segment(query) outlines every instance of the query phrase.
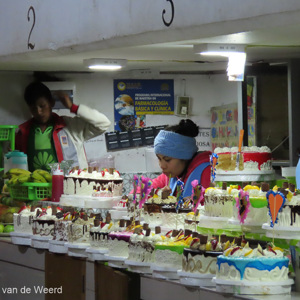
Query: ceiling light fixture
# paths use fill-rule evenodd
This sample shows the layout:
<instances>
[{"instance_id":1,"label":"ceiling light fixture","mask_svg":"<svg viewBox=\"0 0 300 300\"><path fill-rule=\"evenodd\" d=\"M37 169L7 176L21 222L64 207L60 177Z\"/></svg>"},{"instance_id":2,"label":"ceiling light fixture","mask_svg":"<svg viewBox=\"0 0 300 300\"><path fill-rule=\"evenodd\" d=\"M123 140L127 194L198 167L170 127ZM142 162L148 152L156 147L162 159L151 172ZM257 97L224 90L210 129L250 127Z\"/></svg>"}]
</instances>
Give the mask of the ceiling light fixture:
<instances>
[{"instance_id":1,"label":"ceiling light fixture","mask_svg":"<svg viewBox=\"0 0 300 300\"><path fill-rule=\"evenodd\" d=\"M245 46L240 44L201 44L197 45L194 45L194 53L203 55L220 56L224 56L228 57L230 55L234 53L245 53Z\"/></svg>"},{"instance_id":2,"label":"ceiling light fixture","mask_svg":"<svg viewBox=\"0 0 300 300\"><path fill-rule=\"evenodd\" d=\"M96 58L92 58L90 59L84 59L83 61L84 65L90 69L95 70L118 70L127 65L127 60L125 59L110 59Z\"/></svg>"},{"instance_id":3,"label":"ceiling light fixture","mask_svg":"<svg viewBox=\"0 0 300 300\"><path fill-rule=\"evenodd\" d=\"M215 56L219 56L228 57L228 61L227 74L229 81L244 81L244 71L246 60L245 46L238 44L200 44L198 45L194 45L194 52L197 54Z\"/></svg>"}]
</instances>

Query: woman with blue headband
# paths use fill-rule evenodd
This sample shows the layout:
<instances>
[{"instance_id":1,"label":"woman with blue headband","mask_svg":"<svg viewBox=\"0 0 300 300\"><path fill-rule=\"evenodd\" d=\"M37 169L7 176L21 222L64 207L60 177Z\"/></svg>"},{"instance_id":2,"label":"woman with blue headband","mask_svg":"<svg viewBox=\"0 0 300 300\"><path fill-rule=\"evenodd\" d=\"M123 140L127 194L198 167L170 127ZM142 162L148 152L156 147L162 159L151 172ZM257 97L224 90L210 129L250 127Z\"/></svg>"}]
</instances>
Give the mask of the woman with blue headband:
<instances>
[{"instance_id":1,"label":"woman with blue headband","mask_svg":"<svg viewBox=\"0 0 300 300\"><path fill-rule=\"evenodd\" d=\"M168 190L173 196L176 191L177 181L180 180L184 182L184 190L183 197L192 196L192 187L191 182L196 179L205 188L209 187L210 181L210 166L209 157L212 153L210 151L198 152L198 149L195 138L199 133L199 128L191 119L182 119L178 125L169 126L159 132L154 141L154 149L155 153L158 158L160 167L162 170L163 174L154 179L152 186L154 189L159 188L163 188L163 190Z\"/></svg>"}]
</instances>

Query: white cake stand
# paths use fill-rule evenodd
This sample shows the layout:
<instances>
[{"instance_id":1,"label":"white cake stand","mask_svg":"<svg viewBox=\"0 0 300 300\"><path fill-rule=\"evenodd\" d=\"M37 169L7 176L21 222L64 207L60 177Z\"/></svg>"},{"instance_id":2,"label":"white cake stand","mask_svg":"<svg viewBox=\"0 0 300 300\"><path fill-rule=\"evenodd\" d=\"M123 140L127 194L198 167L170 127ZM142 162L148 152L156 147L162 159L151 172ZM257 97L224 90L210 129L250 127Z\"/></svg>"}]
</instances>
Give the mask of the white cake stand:
<instances>
[{"instance_id":1,"label":"white cake stand","mask_svg":"<svg viewBox=\"0 0 300 300\"><path fill-rule=\"evenodd\" d=\"M244 232L257 233L262 233L266 232L262 229L262 224L256 224L252 222L247 222L247 219L243 224L239 222L241 221L231 218L228 221L228 223L232 225L236 225L240 226L242 231Z\"/></svg>"},{"instance_id":2,"label":"white cake stand","mask_svg":"<svg viewBox=\"0 0 300 300\"><path fill-rule=\"evenodd\" d=\"M26 233L11 232L10 235L12 243L18 245L22 245L31 246L31 240L32 234Z\"/></svg>"},{"instance_id":3,"label":"white cake stand","mask_svg":"<svg viewBox=\"0 0 300 300\"><path fill-rule=\"evenodd\" d=\"M216 173L215 181L219 181L240 182L245 182L250 181L248 182L257 181L271 181L275 179L275 172L274 170L264 171L251 171L245 170L241 172L242 171L225 171L218 170Z\"/></svg>"},{"instance_id":4,"label":"white cake stand","mask_svg":"<svg viewBox=\"0 0 300 300\"><path fill-rule=\"evenodd\" d=\"M108 253L108 249L102 249L90 247L89 247L87 248L86 249L87 256L90 260L95 261L105 261L107 260L105 256L106 253Z\"/></svg>"},{"instance_id":5,"label":"white cake stand","mask_svg":"<svg viewBox=\"0 0 300 300\"><path fill-rule=\"evenodd\" d=\"M152 274L151 263L140 262L136 261L129 260L125 260L125 262L128 266L131 271L144 274Z\"/></svg>"},{"instance_id":6,"label":"white cake stand","mask_svg":"<svg viewBox=\"0 0 300 300\"><path fill-rule=\"evenodd\" d=\"M68 253L68 249L65 244L66 244L66 241L60 241L54 240L50 240L49 243L49 251L55 253L61 253L63 254Z\"/></svg>"},{"instance_id":7,"label":"white cake stand","mask_svg":"<svg viewBox=\"0 0 300 300\"><path fill-rule=\"evenodd\" d=\"M53 239L53 236L44 236L32 235L31 238L31 245L33 248L44 249L48 249L49 247L49 241Z\"/></svg>"},{"instance_id":8,"label":"white cake stand","mask_svg":"<svg viewBox=\"0 0 300 300\"><path fill-rule=\"evenodd\" d=\"M68 255L71 256L85 258L87 257L86 248L90 246L90 244L86 243L80 244L70 243L68 242L64 244L67 247L68 251Z\"/></svg>"},{"instance_id":9,"label":"white cake stand","mask_svg":"<svg viewBox=\"0 0 300 300\"><path fill-rule=\"evenodd\" d=\"M106 261L107 261L109 266L114 268L118 268L122 269L127 268L125 261L128 258L126 257L121 257L109 256L108 254L104 254L105 259L106 257Z\"/></svg>"},{"instance_id":10,"label":"white cake stand","mask_svg":"<svg viewBox=\"0 0 300 300\"><path fill-rule=\"evenodd\" d=\"M269 237L274 238L293 239L299 239L300 237L300 228L298 227L294 227L294 228L291 226L287 227L279 226L281 227L275 225L273 228L267 223L264 223L262 226L263 229L266 230L266 236Z\"/></svg>"},{"instance_id":11,"label":"white cake stand","mask_svg":"<svg viewBox=\"0 0 300 300\"><path fill-rule=\"evenodd\" d=\"M210 228L219 229L224 228L229 229L233 229L240 230L241 228L240 224L234 224L236 225L230 224L229 223L229 218L227 217L216 217L204 216L200 216L199 222L198 225L200 227Z\"/></svg>"},{"instance_id":12,"label":"white cake stand","mask_svg":"<svg viewBox=\"0 0 300 300\"><path fill-rule=\"evenodd\" d=\"M179 276L177 272L179 268L171 267L160 266L154 263L152 265L151 263L152 276L156 278L165 279L175 280L179 280Z\"/></svg>"},{"instance_id":13,"label":"white cake stand","mask_svg":"<svg viewBox=\"0 0 300 300\"><path fill-rule=\"evenodd\" d=\"M211 274L205 274L186 272L181 270L177 270L179 271L177 272L180 278L180 282L185 285L192 286L205 286L209 287L217 285L212 280L212 278L215 276Z\"/></svg>"},{"instance_id":14,"label":"white cake stand","mask_svg":"<svg viewBox=\"0 0 300 300\"><path fill-rule=\"evenodd\" d=\"M214 276L213 280L216 284L216 291L223 293L232 293L242 295L242 294L247 295L266 295L287 294L291 294L291 285L295 282L291 279L284 281L260 282L233 281L218 279L217 280Z\"/></svg>"}]
</instances>

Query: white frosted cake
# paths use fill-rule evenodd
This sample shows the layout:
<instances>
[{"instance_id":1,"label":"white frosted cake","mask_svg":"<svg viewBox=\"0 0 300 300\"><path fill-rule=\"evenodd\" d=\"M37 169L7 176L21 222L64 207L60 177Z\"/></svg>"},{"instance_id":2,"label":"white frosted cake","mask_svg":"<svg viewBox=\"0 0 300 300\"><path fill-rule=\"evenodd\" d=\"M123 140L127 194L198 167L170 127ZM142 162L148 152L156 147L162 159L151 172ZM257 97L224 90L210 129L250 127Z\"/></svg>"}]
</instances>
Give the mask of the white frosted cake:
<instances>
[{"instance_id":1,"label":"white frosted cake","mask_svg":"<svg viewBox=\"0 0 300 300\"><path fill-rule=\"evenodd\" d=\"M13 213L14 232L17 233L32 235L32 231L33 219L37 214L37 211L42 211L41 207L36 207L28 205L29 206L23 206L21 210L17 213Z\"/></svg>"},{"instance_id":2,"label":"white frosted cake","mask_svg":"<svg viewBox=\"0 0 300 300\"><path fill-rule=\"evenodd\" d=\"M99 171L95 168L91 168L82 170L73 168L65 177L64 182L64 195L78 195L85 196L102 197L106 197L121 196L123 189L123 180L120 176L119 172L114 169L103 169Z\"/></svg>"},{"instance_id":3,"label":"white frosted cake","mask_svg":"<svg viewBox=\"0 0 300 300\"><path fill-rule=\"evenodd\" d=\"M247 185L243 188L244 194L248 197L242 197L240 196L235 198L235 204L233 207L233 216L232 220L238 223L250 226L262 226L262 224L268 221L268 207L267 209L268 204L266 194L269 190L269 183L262 183L260 188L257 184L255 185Z\"/></svg>"},{"instance_id":4,"label":"white frosted cake","mask_svg":"<svg viewBox=\"0 0 300 300\"><path fill-rule=\"evenodd\" d=\"M263 250L259 244L257 248L251 249L247 243L244 247L231 247L224 251L224 255L218 256L217 263L218 267L217 269L216 278L223 281L238 282L249 282L272 283L276 282L280 283L288 280L288 271L289 259L284 255L283 250L277 247L269 247Z\"/></svg>"},{"instance_id":5,"label":"white frosted cake","mask_svg":"<svg viewBox=\"0 0 300 300\"><path fill-rule=\"evenodd\" d=\"M38 211L36 216L33 219L32 232L34 236L43 237L48 237L52 239L53 239L54 233L54 225L56 220L58 220L57 215L61 210L61 208L54 206L49 206L46 208L42 208L42 212Z\"/></svg>"},{"instance_id":6,"label":"white frosted cake","mask_svg":"<svg viewBox=\"0 0 300 300\"><path fill-rule=\"evenodd\" d=\"M214 217L231 218L233 215L233 203L234 199L238 194L238 190L236 186L231 186L227 188L226 183L223 184L222 190L221 188L210 187L205 190L205 194L204 196L205 200L204 205L204 215L208 217Z\"/></svg>"},{"instance_id":7,"label":"white frosted cake","mask_svg":"<svg viewBox=\"0 0 300 300\"><path fill-rule=\"evenodd\" d=\"M92 226L94 221L94 217L90 217L85 213L80 213L74 220L73 218L72 223L68 226L68 242L74 244L79 244L89 246L89 243L90 229Z\"/></svg>"}]
</instances>

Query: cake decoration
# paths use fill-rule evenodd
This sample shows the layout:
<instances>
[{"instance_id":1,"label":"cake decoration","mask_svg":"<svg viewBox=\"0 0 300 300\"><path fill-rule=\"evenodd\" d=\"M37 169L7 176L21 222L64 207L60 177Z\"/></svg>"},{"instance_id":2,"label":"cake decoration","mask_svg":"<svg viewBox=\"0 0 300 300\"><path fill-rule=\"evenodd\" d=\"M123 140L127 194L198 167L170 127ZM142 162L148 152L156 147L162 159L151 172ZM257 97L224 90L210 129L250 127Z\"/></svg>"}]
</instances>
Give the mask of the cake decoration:
<instances>
[{"instance_id":1,"label":"cake decoration","mask_svg":"<svg viewBox=\"0 0 300 300\"><path fill-rule=\"evenodd\" d=\"M141 194L139 204L139 208L140 210L147 199L149 194L150 194L151 190L152 183L151 179L143 176L141 176L141 181L140 179L141 185Z\"/></svg>"},{"instance_id":2,"label":"cake decoration","mask_svg":"<svg viewBox=\"0 0 300 300\"><path fill-rule=\"evenodd\" d=\"M238 218L241 223L244 224L245 220L247 217L249 210L250 203L249 198L249 193L240 189L238 197L234 198L236 199L236 206L238 209Z\"/></svg>"},{"instance_id":3,"label":"cake decoration","mask_svg":"<svg viewBox=\"0 0 300 300\"><path fill-rule=\"evenodd\" d=\"M183 203L183 198L184 186L184 182L180 180L178 180L177 183L177 200L176 207L176 211L177 213L179 209Z\"/></svg>"},{"instance_id":4,"label":"cake decoration","mask_svg":"<svg viewBox=\"0 0 300 300\"><path fill-rule=\"evenodd\" d=\"M216 153L212 153L212 155L210 155L210 159L211 171L211 182L214 182L215 181L216 173L216 166L218 163L218 155Z\"/></svg>"},{"instance_id":5,"label":"cake decoration","mask_svg":"<svg viewBox=\"0 0 300 300\"><path fill-rule=\"evenodd\" d=\"M275 192L272 190L270 190L267 194L266 196L268 200L268 204L269 212L271 218L270 225L272 227L274 227L274 224L277 223L278 219L278 214L282 209L284 205L286 200L285 197L282 192Z\"/></svg>"},{"instance_id":6,"label":"cake decoration","mask_svg":"<svg viewBox=\"0 0 300 300\"><path fill-rule=\"evenodd\" d=\"M136 202L137 192L137 188L139 183L139 179L137 175L134 175L133 184L133 204L137 203Z\"/></svg>"},{"instance_id":7,"label":"cake decoration","mask_svg":"<svg viewBox=\"0 0 300 300\"><path fill-rule=\"evenodd\" d=\"M194 206L193 210L194 214L196 212L199 205L200 203L203 207L204 203L204 197L205 189L200 185L198 180L193 180L191 183L191 184L193 188L192 199Z\"/></svg>"}]
</instances>

